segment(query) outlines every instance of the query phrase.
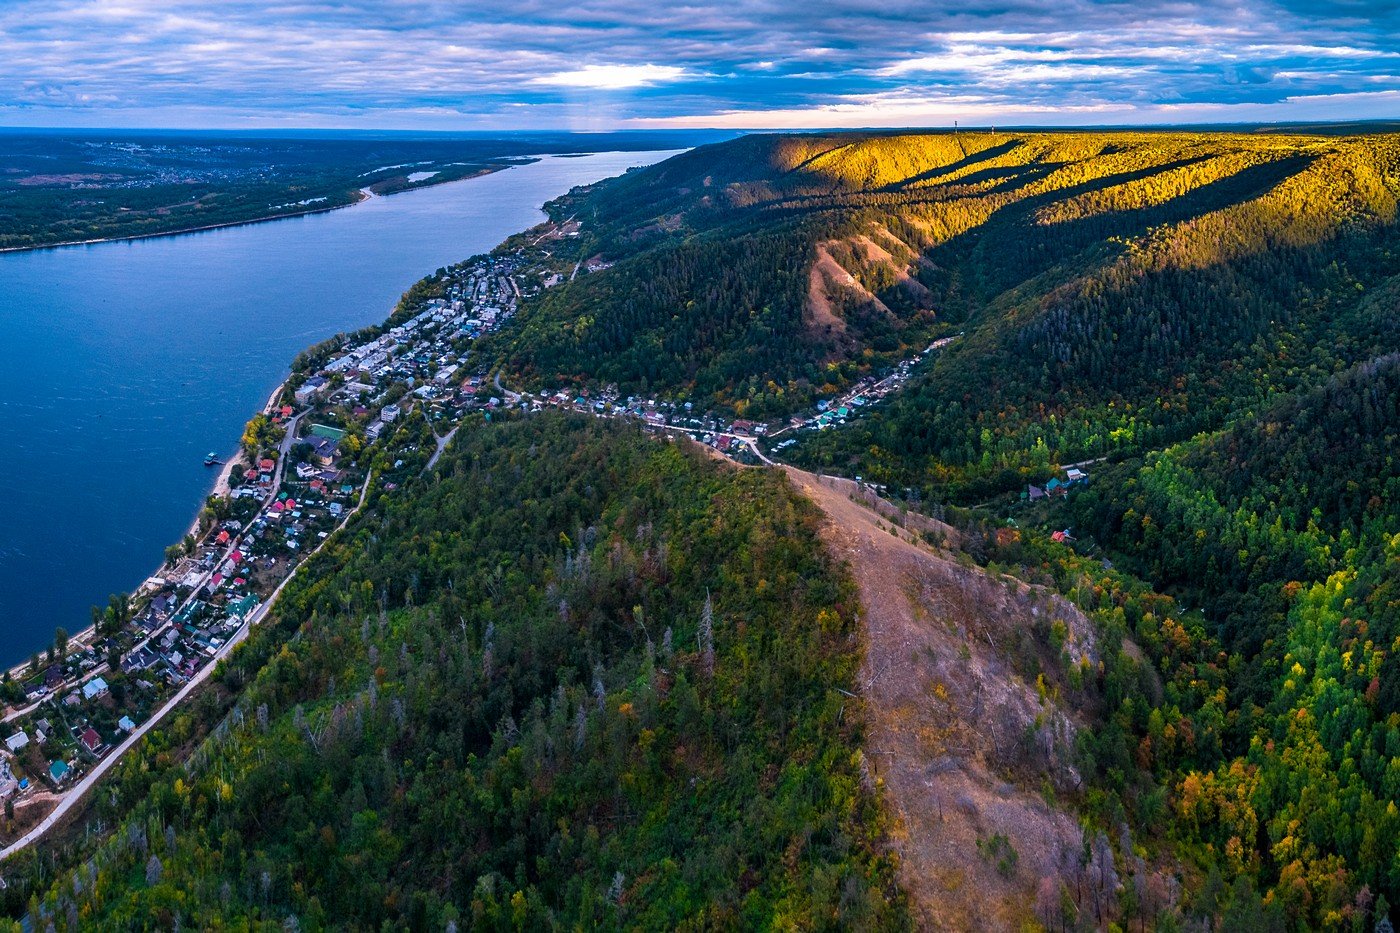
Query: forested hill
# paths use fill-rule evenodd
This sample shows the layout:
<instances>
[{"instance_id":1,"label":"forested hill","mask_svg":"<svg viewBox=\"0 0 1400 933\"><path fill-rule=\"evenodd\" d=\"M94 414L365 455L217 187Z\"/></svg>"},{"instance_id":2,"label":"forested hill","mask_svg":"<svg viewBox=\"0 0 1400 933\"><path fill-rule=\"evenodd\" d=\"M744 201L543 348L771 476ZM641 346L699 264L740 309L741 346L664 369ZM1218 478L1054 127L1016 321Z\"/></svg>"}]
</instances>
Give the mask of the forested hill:
<instances>
[{"instance_id":1,"label":"forested hill","mask_svg":"<svg viewBox=\"0 0 1400 933\"><path fill-rule=\"evenodd\" d=\"M1032 579L1048 573L1083 607L1107 614L1134 638L1161 679L1119 694L1112 671L1098 673L1110 701L1080 764L1095 777L1085 811L1153 833L1182 865L1184 913L1207 929L1370 929L1400 897L1400 466L1400 321L1399 136L1167 133L753 136L695 151L555 203L555 218L581 221L577 251L594 269L528 303L501 350L515 372L541 383L616 383L622 391L674 396L773 420L949 337L892 397L831 430L795 432L800 442L782 452L804 465L919 493L917 501L959 504L975 552ZM1090 485L1047 504L1020 503L1017 494L1089 459Z\"/></svg>"},{"instance_id":2,"label":"forested hill","mask_svg":"<svg viewBox=\"0 0 1400 933\"><path fill-rule=\"evenodd\" d=\"M62 929L736 929L899 929L908 923L888 858L874 852L881 821L858 754L859 721L849 700L859 659L853 588L815 539L816 513L777 473L736 470L606 421L543 415L464 431L431 476L377 503L296 581L222 676L256 672L227 719L184 768L161 745L184 726L162 732L127 763L110 795L134 807L93 857L56 881L45 873L28 910L37 930L50 918Z\"/></svg>"},{"instance_id":3,"label":"forested hill","mask_svg":"<svg viewBox=\"0 0 1400 933\"><path fill-rule=\"evenodd\" d=\"M858 455L880 477L909 486L935 472L946 492L978 497L1046 466L1119 451L1140 451L1216 427L1275 392L1305 386L1394 346L1396 322L1390 314L1399 144L1395 136L1305 136L1177 133L755 135L696 150L553 204L555 217L581 220L577 256L616 264L545 291L502 350L527 379L615 383L625 391L672 393L762 418L782 416L946 335L963 334L902 399L846 435L823 438L808 462L845 467Z\"/></svg>"}]
</instances>

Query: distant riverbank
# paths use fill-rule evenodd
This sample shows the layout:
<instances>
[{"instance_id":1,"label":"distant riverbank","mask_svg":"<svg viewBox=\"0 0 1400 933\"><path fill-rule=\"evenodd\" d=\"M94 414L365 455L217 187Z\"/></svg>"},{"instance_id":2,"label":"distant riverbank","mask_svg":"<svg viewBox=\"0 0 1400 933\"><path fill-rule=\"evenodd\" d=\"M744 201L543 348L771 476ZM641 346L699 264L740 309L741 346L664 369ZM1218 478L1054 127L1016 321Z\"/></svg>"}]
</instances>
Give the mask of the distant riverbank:
<instances>
[{"instance_id":1,"label":"distant riverbank","mask_svg":"<svg viewBox=\"0 0 1400 933\"><path fill-rule=\"evenodd\" d=\"M300 210L262 215L210 224L187 226L143 233L57 242L25 246L0 247L0 253L19 253L107 243L115 243L181 235L238 227L329 212L355 206L369 199L405 193L445 184L469 180L498 172L525 163L516 162L485 168L469 175L455 176L434 180L430 179L380 194L366 187L355 192L353 201L310 207Z\"/></svg>"}]
</instances>

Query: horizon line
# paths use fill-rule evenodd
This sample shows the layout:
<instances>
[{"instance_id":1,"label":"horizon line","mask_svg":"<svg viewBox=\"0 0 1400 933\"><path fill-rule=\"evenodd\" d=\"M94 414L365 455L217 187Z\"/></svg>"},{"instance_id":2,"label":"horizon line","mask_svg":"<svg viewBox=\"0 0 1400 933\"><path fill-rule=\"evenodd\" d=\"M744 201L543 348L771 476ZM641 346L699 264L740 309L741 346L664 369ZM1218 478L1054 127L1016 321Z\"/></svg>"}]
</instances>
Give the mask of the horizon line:
<instances>
[{"instance_id":1,"label":"horizon line","mask_svg":"<svg viewBox=\"0 0 1400 933\"><path fill-rule=\"evenodd\" d=\"M437 136L524 136L549 134L571 136L611 136L628 134L683 135L718 133L736 135L822 133L1050 132L1186 130L1221 131L1244 128L1327 128L1389 126L1400 129L1400 117L1373 117L1332 120L1210 121L1131 123L1039 124L1035 123L913 124L898 126L836 126L815 124L803 127L738 128L732 127L624 127L600 130L547 127L487 129L421 129L388 127L306 126L258 127L209 126L188 127L166 126L119 127L113 126L37 126L0 124L0 133L15 135L27 133L62 134L195 134L200 133L274 135L313 133L363 135L383 134Z\"/></svg>"}]
</instances>

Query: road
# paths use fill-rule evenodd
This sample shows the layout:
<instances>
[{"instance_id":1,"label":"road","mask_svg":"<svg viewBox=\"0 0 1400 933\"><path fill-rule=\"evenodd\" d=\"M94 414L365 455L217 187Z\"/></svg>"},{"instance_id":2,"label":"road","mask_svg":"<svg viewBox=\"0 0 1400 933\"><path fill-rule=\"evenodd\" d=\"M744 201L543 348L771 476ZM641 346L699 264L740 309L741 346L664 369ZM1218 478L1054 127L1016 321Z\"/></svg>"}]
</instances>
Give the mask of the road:
<instances>
[{"instance_id":1,"label":"road","mask_svg":"<svg viewBox=\"0 0 1400 933\"><path fill-rule=\"evenodd\" d=\"M504 396L506 400L512 404L516 403L522 398L521 394L508 389L503 386L501 380L501 376L499 371L495 374L494 381L494 387Z\"/></svg>"},{"instance_id":2,"label":"road","mask_svg":"<svg viewBox=\"0 0 1400 933\"><path fill-rule=\"evenodd\" d=\"M12 709L0 719L0 723L7 723L34 711L54 696L82 686L87 681L108 671L110 666L104 661L74 681L67 681L58 688L35 702L24 707ZM279 448L279 460L272 491L263 507L243 529L247 530L267 506L274 500L282 480L283 465L294 440L298 422L307 412L300 412L287 423L287 432ZM81 650L96 641L99 637L94 628L90 626L69 640L70 650ZM271 414L283 390L285 383L274 390L263 409L263 414ZM177 610L194 598L208 581L214 570L201 576L190 597ZM158 635L164 632L166 625L129 649L128 654L144 647ZM22 664L9 671L12 677L22 680L28 665ZM215 566L216 568L224 562L235 546L232 542ZM197 530L198 518L192 531Z\"/></svg>"},{"instance_id":3,"label":"road","mask_svg":"<svg viewBox=\"0 0 1400 933\"><path fill-rule=\"evenodd\" d=\"M245 639L252 627L263 620L284 588L310 559L330 542L334 536L364 504L372 478L372 473L366 480L357 503L344 517L333 532L305 557L264 601L245 619L243 624L200 670L156 712L136 729L119 745L98 762L97 766L63 795L55 809L30 831L0 852L0 861L34 843L56 825L68 811L78 804L123 755L213 673L222 659Z\"/></svg>"},{"instance_id":4,"label":"road","mask_svg":"<svg viewBox=\"0 0 1400 933\"><path fill-rule=\"evenodd\" d=\"M432 469L459 429L460 425L456 425L450 430L446 434L439 436L434 432L436 448L430 459L424 469L425 473Z\"/></svg>"}]
</instances>

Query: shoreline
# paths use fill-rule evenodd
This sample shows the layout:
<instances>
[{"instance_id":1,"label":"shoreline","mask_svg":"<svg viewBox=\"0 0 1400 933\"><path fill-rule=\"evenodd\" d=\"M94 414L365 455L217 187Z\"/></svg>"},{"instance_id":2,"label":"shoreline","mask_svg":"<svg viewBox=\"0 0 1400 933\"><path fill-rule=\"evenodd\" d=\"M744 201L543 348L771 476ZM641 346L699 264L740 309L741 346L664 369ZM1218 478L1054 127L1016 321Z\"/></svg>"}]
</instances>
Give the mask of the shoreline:
<instances>
[{"instance_id":1,"label":"shoreline","mask_svg":"<svg viewBox=\"0 0 1400 933\"><path fill-rule=\"evenodd\" d=\"M0 247L0 254L142 239L164 236L171 236L321 213L352 206L379 197L390 196L376 194L366 188L358 189L359 198L352 203L311 209L300 212L170 231L25 247ZM488 168L471 175L418 185L391 193L395 194L484 177L515 167L562 155L580 158L597 155L601 152L633 150L600 150L568 154L547 153L513 157L514 161ZM218 494L228 495L230 491L228 484L233 469L245 460L241 447L224 465L212 487L198 503L186 534L198 535L200 514L209 495ZM75 632L70 632L68 639L69 653L90 647L97 638L95 625L90 622ZM129 592L133 599L145 595L166 564L162 559L156 569L136 583ZM23 683L30 667L30 660L20 660L7 668L1 667L13 680ZM288 384L285 377L273 391L261 411L268 415ZM41 659L52 643L35 647L29 658L37 656Z\"/></svg>"},{"instance_id":2,"label":"shoreline","mask_svg":"<svg viewBox=\"0 0 1400 933\"><path fill-rule=\"evenodd\" d=\"M0 247L0 254L20 253L110 243L129 242L148 239L177 236L328 213L337 210L353 207L378 197L388 197L393 195L481 177L514 167L515 162L495 168L488 168L475 174L412 185L383 195L372 192L368 187L358 189L356 198L348 203L309 208L292 212L273 214L177 229L38 244L30 246L14 246Z\"/></svg>"},{"instance_id":3,"label":"shoreline","mask_svg":"<svg viewBox=\"0 0 1400 933\"><path fill-rule=\"evenodd\" d=\"M194 517L185 535L198 535L200 519L203 503L211 495L227 495L231 492L228 483L233 469L244 462L244 454L241 448L225 462L211 489L196 509ZM95 626L90 623L77 632L70 634L68 641L69 653L75 648L85 648L91 645L97 636ZM153 572L144 577L138 585L131 590L133 600L145 594L155 578L167 566L163 560ZM261 414L270 414L288 384L285 378L276 387L261 410ZM30 665L30 661L22 661L6 669L12 680L23 681L26 672ZM36 650L40 657L47 647Z\"/></svg>"}]
</instances>

